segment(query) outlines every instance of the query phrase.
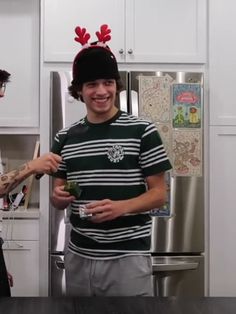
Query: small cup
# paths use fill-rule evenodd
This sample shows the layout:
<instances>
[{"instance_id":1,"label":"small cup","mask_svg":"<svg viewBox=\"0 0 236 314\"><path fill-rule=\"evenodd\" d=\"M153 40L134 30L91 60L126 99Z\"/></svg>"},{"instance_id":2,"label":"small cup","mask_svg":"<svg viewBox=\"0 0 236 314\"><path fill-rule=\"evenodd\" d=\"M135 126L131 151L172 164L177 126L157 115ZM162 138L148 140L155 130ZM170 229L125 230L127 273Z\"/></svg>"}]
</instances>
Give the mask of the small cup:
<instances>
[{"instance_id":1,"label":"small cup","mask_svg":"<svg viewBox=\"0 0 236 314\"><path fill-rule=\"evenodd\" d=\"M86 207L84 205L80 205L78 208L79 210L79 214L81 219L88 219L92 217L92 214L89 214L85 213Z\"/></svg>"}]
</instances>

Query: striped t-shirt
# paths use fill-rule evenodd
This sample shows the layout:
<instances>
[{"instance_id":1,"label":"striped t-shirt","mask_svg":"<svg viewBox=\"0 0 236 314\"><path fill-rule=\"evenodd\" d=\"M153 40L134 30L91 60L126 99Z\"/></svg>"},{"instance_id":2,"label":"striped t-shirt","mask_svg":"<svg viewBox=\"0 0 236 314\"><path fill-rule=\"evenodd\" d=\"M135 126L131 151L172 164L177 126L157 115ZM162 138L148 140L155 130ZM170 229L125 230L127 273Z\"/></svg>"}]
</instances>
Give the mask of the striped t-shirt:
<instances>
[{"instance_id":1,"label":"striped t-shirt","mask_svg":"<svg viewBox=\"0 0 236 314\"><path fill-rule=\"evenodd\" d=\"M147 121L119 110L112 119L100 124L91 124L85 117L71 126L59 131L56 135L52 151L61 154L62 161L55 176L70 181L77 181L82 191L80 198L72 202L70 219L72 226L69 248L71 251L84 257L108 259L131 254L147 254L150 249L151 227L151 216L146 212L121 216L113 220L101 223L93 223L89 220L82 220L79 215L78 206L87 204L94 201L103 199L122 200L133 198L138 196L146 191L145 177L163 172L172 168L155 125Z\"/></svg>"}]
</instances>

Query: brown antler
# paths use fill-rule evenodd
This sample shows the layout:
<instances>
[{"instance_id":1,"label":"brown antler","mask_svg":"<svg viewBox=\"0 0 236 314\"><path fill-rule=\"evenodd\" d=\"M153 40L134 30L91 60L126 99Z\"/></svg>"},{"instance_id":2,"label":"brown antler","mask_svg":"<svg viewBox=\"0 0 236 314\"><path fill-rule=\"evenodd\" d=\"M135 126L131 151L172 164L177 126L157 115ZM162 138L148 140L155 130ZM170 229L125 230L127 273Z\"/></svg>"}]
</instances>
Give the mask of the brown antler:
<instances>
[{"instance_id":1,"label":"brown antler","mask_svg":"<svg viewBox=\"0 0 236 314\"><path fill-rule=\"evenodd\" d=\"M97 30L96 35L98 39L98 41L104 43L110 40L111 38L111 36L109 34L111 33L111 29L108 28L108 25L104 24L100 26L100 32L98 31Z\"/></svg>"},{"instance_id":2,"label":"brown antler","mask_svg":"<svg viewBox=\"0 0 236 314\"><path fill-rule=\"evenodd\" d=\"M86 33L86 28L82 28L79 26L78 25L75 29L75 33L76 33L78 37L73 38L83 46L88 43L88 41L90 38L90 34L88 33Z\"/></svg>"}]
</instances>

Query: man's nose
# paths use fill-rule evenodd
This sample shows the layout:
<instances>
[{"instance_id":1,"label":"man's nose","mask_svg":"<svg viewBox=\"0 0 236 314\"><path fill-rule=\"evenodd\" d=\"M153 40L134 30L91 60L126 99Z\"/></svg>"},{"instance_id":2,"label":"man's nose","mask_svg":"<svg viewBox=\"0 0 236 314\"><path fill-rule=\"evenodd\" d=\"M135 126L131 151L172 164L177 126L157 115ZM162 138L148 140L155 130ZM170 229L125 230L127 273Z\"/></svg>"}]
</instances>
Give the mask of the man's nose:
<instances>
[{"instance_id":1,"label":"man's nose","mask_svg":"<svg viewBox=\"0 0 236 314\"><path fill-rule=\"evenodd\" d=\"M106 89L105 85L101 83L101 85L100 83L97 87L97 93L106 93L107 90Z\"/></svg>"}]
</instances>

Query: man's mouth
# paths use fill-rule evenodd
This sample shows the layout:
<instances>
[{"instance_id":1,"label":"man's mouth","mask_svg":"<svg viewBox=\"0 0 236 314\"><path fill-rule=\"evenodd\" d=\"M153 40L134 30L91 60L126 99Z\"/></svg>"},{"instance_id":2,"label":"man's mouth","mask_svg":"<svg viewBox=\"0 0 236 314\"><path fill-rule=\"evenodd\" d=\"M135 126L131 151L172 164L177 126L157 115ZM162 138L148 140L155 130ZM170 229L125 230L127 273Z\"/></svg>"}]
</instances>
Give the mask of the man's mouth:
<instances>
[{"instance_id":1,"label":"man's mouth","mask_svg":"<svg viewBox=\"0 0 236 314\"><path fill-rule=\"evenodd\" d=\"M107 97L103 98L94 98L93 100L98 103L102 103L106 102L109 98L110 97Z\"/></svg>"}]
</instances>

